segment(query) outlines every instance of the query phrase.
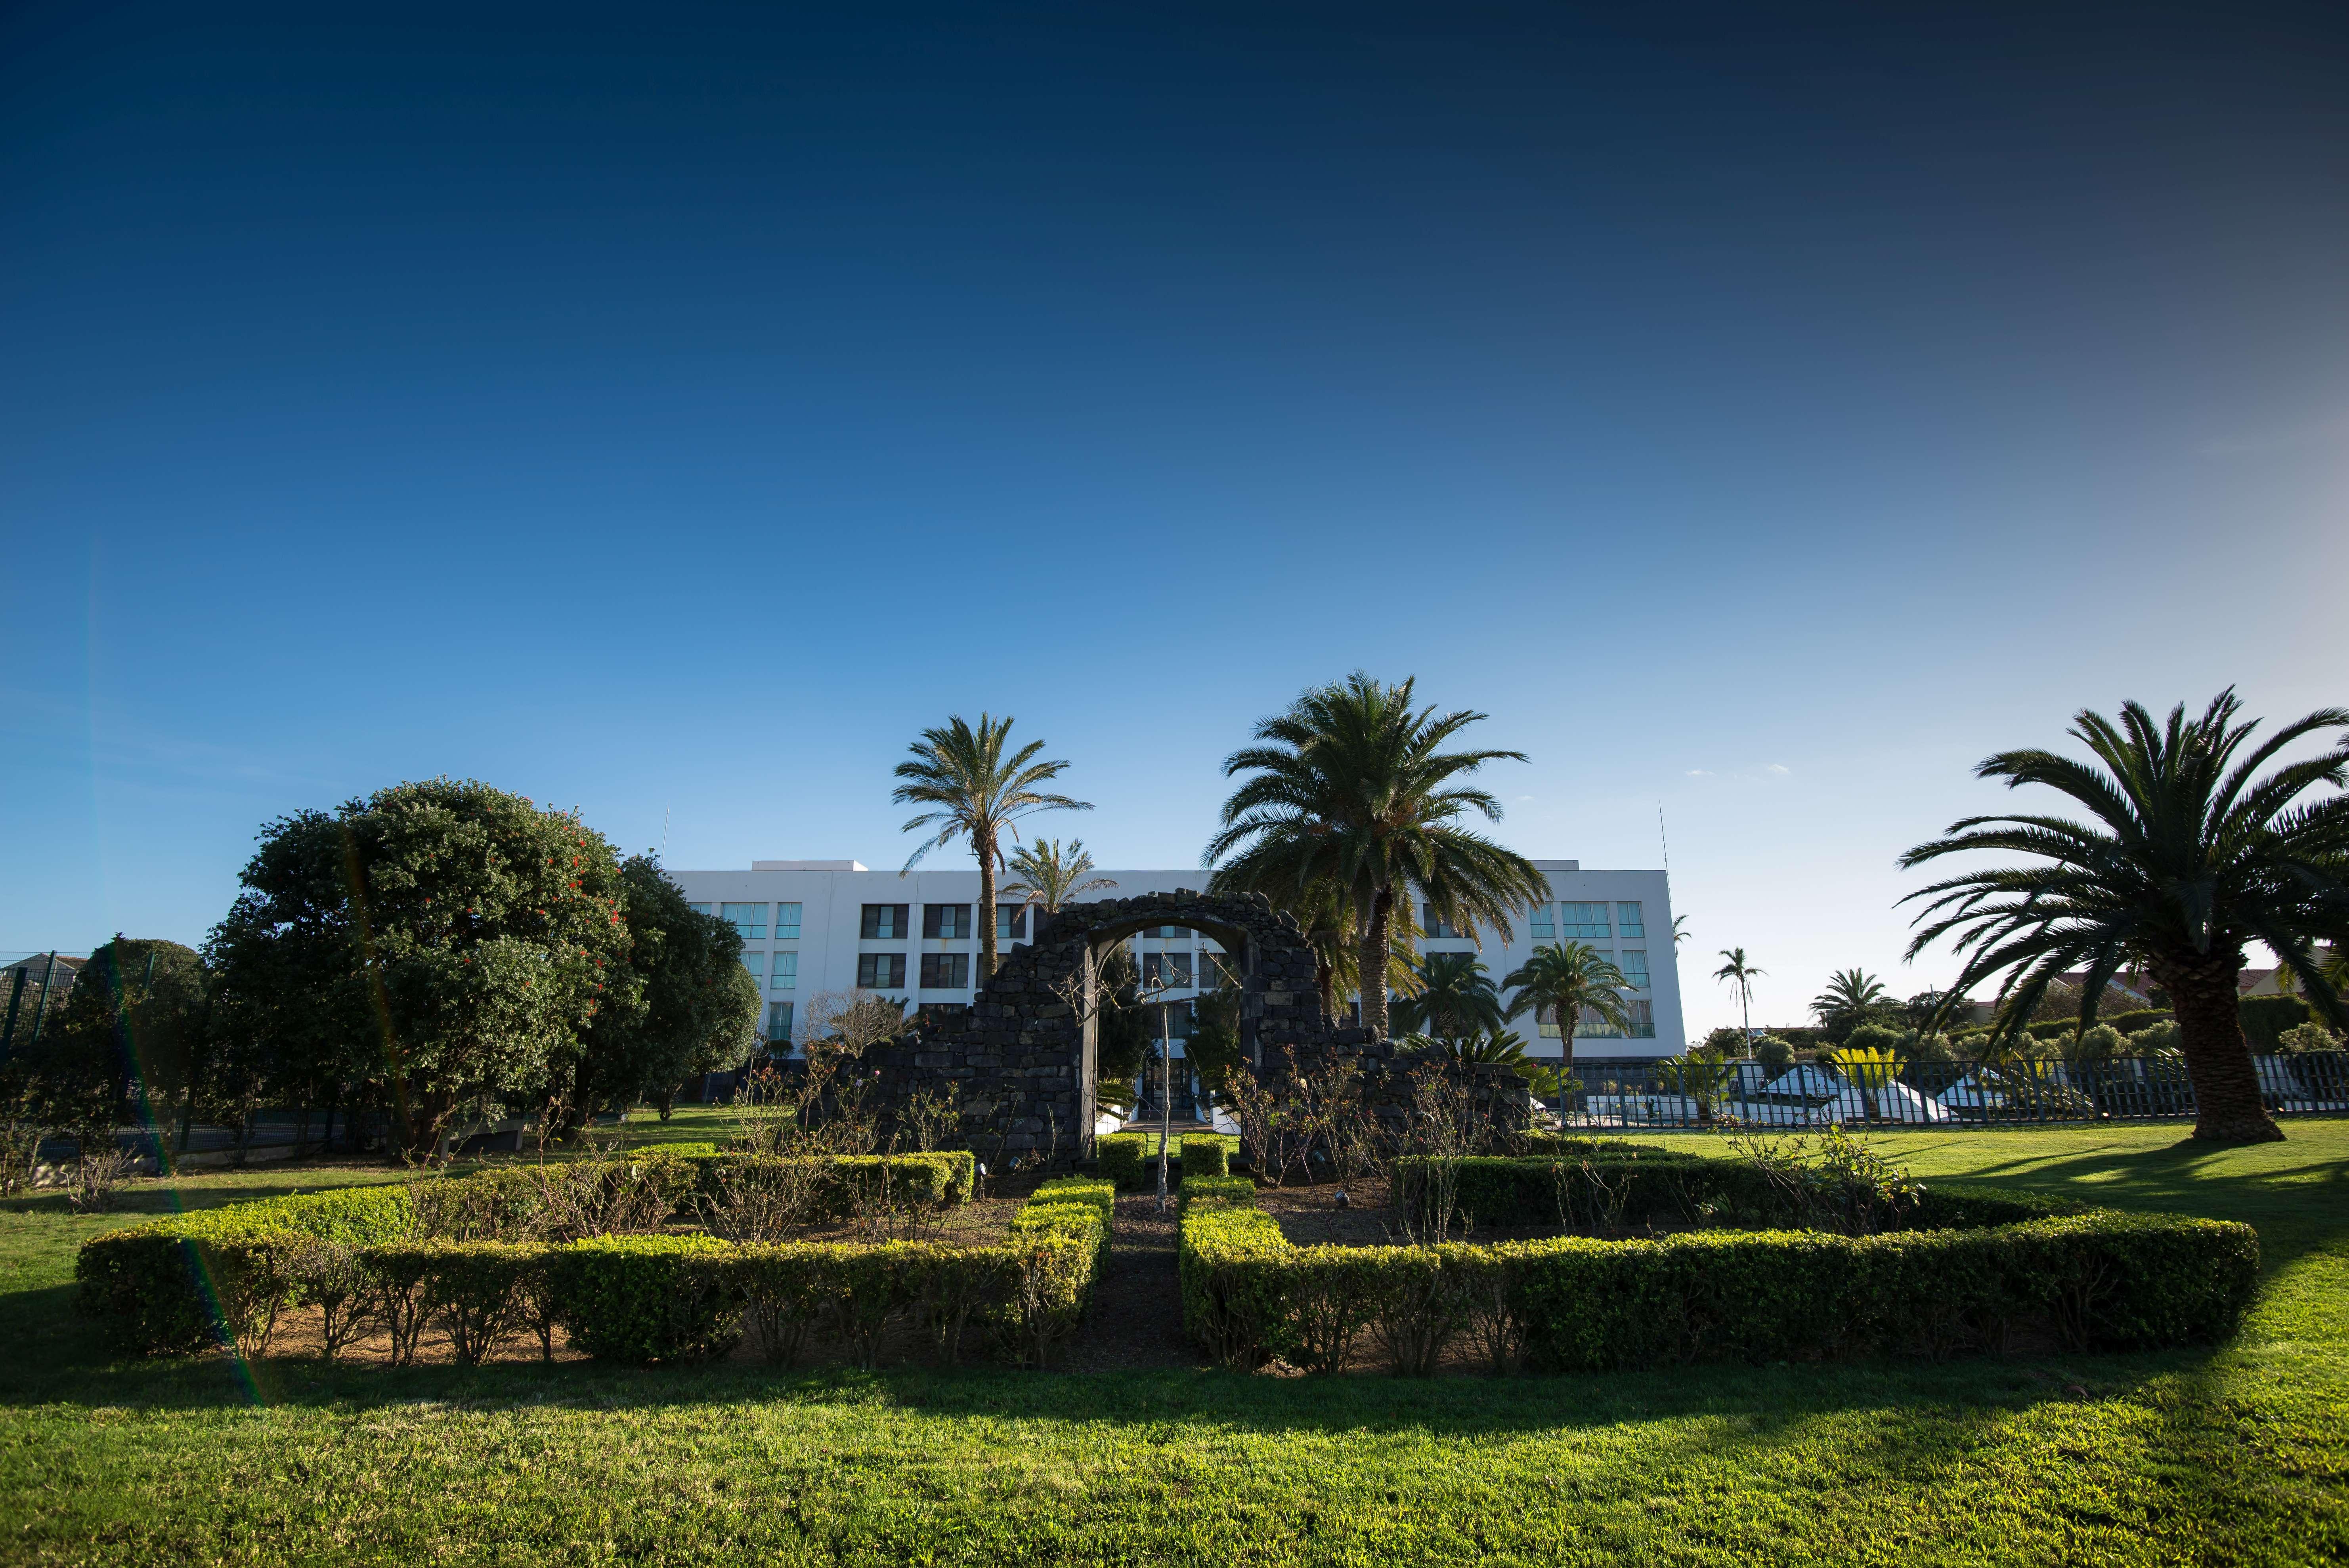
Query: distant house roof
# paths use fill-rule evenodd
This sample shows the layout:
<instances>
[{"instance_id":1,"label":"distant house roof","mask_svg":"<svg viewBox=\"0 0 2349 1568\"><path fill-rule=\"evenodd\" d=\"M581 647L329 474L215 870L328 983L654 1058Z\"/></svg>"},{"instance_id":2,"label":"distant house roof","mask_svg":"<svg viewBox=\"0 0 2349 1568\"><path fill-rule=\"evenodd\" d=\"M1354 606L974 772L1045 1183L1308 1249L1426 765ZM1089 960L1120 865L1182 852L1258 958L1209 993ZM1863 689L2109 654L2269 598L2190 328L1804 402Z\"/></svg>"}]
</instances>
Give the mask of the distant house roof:
<instances>
[{"instance_id":1,"label":"distant house roof","mask_svg":"<svg viewBox=\"0 0 2349 1568\"><path fill-rule=\"evenodd\" d=\"M0 967L0 977L11 976L19 970L27 972L32 982L39 982L47 972L51 954L44 953L29 955ZM68 982L88 960L88 954L75 955L59 953L55 955L58 975Z\"/></svg>"}]
</instances>

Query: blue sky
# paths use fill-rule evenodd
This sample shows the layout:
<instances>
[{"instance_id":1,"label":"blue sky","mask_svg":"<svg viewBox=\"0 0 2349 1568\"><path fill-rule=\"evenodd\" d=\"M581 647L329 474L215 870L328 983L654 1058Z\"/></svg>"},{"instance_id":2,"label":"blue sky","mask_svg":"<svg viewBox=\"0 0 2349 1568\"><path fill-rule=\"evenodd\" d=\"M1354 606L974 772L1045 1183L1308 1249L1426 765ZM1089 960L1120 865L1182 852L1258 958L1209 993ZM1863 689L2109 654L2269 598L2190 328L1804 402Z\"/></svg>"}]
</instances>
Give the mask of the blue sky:
<instances>
[{"instance_id":1,"label":"blue sky","mask_svg":"<svg viewBox=\"0 0 2349 1568\"><path fill-rule=\"evenodd\" d=\"M581 810L617 843L695 867L791 856L903 860L887 773L916 730L955 711L1013 713L1099 809L1068 823L1110 864L1194 863L1223 792L1219 759L1303 686L1361 667L1492 716L1483 737L1533 758L1495 772L1509 843L1592 865L1653 865L1667 815L1692 1026L1733 1017L1711 954L1741 944L1767 971L1758 1014L1792 1021L1830 968L1861 963L1909 993L1951 972L1945 959L1902 968L1899 850L2002 799L1967 774L1992 749L2055 740L2074 708L2205 699L2230 682L2274 717L2340 700L2349 455L2349 29L2336 6L2067 9L1394 7L156 7L20 5L0 17L0 949L86 948L116 931L196 941L225 908L261 822L410 777L467 774Z\"/></svg>"}]
</instances>

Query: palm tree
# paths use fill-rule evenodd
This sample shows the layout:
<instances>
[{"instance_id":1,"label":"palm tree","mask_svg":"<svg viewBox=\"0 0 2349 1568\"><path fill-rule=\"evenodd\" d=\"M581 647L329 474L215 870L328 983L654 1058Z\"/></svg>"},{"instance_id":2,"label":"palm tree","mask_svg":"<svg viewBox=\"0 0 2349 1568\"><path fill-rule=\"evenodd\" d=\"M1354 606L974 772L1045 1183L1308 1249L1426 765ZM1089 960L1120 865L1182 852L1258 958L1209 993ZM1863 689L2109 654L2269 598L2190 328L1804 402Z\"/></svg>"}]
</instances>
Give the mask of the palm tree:
<instances>
[{"instance_id":1,"label":"palm tree","mask_svg":"<svg viewBox=\"0 0 2349 1568\"><path fill-rule=\"evenodd\" d=\"M1064 760L1033 761L1044 743L1037 740L1006 757L1011 717L997 721L983 712L976 729L957 715L943 727L927 728L911 748L913 758L897 765L894 775L905 781L892 790L892 802L937 807L907 821L901 831L936 830L934 837L918 847L900 872L904 876L932 849L967 838L979 867L980 985L984 985L995 970L998 949L994 910L997 870L1002 860L1000 839L1023 817L1045 809L1090 810L1092 805L1057 794L1039 792L1035 787L1056 778L1069 764Z\"/></svg>"},{"instance_id":2,"label":"palm tree","mask_svg":"<svg viewBox=\"0 0 2349 1568\"><path fill-rule=\"evenodd\" d=\"M1720 951L1720 954L1726 962L1712 976L1718 981L1730 981L1735 985L1741 996L1741 1016L1746 1047L1750 1050L1752 1037L1750 1023L1750 1004L1753 981L1767 973L1751 965L1743 946Z\"/></svg>"},{"instance_id":3,"label":"palm tree","mask_svg":"<svg viewBox=\"0 0 2349 1568\"><path fill-rule=\"evenodd\" d=\"M2083 808L2091 820L2040 815L1967 818L1901 857L1904 869L1957 852L2013 850L2048 862L1969 872L1909 894L1925 901L1910 955L1949 932L1964 963L1951 995L2003 972L1993 1038L2013 1039L2052 983L2070 969L2084 968L2082 1030L2112 975L2140 964L2171 999L2199 1109L2195 1138L2243 1142L2283 1137L2266 1109L2240 1026L2238 990L2247 941L2261 942L2299 983L2309 1006L2335 1029L2349 1024L2340 987L2319 956L2318 943L2349 933L2349 794L2295 804L2315 785L2349 783L2349 743L2258 776L2288 744L2323 729L2349 730L2349 709L2322 709L2284 726L2240 758L2259 722L2236 722L2241 706L2230 687L2191 721L2181 703L2162 726L2138 703L2124 704L2117 725L2094 711L2080 711L2068 733L2086 746L2102 768L2037 748L1999 753L1978 765L1978 777L2054 788Z\"/></svg>"},{"instance_id":4,"label":"palm tree","mask_svg":"<svg viewBox=\"0 0 2349 1568\"><path fill-rule=\"evenodd\" d=\"M1417 965L1418 993L1392 1003L1390 1010L1392 1026L1399 1031L1420 1032L1445 1040L1457 1040L1484 1032L1502 1032L1506 1018L1496 989L1485 965L1473 953L1430 954Z\"/></svg>"},{"instance_id":5,"label":"palm tree","mask_svg":"<svg viewBox=\"0 0 2349 1568\"><path fill-rule=\"evenodd\" d=\"M1510 913L1551 896L1547 877L1526 858L1458 824L1471 811L1496 820L1502 809L1493 794L1455 782L1491 761L1526 759L1512 750L1442 751L1442 746L1484 714L1413 708L1413 680L1390 687L1358 671L1344 682L1306 691L1288 711L1256 726L1256 742L1226 758L1226 776L1253 773L1229 798L1202 862L1216 866L1217 885L1263 892L1278 904L1309 896L1316 884L1329 883L1353 925L1364 1025L1377 1039L1388 1031L1387 985L1397 903L1418 898L1455 928L1490 926L1508 940Z\"/></svg>"},{"instance_id":6,"label":"palm tree","mask_svg":"<svg viewBox=\"0 0 2349 1568\"><path fill-rule=\"evenodd\" d=\"M1587 944L1570 941L1562 944L1536 946L1527 962L1506 976L1502 984L1516 990L1506 1015L1512 1019L1532 1011L1537 1026L1541 1013L1553 1012L1559 1026L1562 1042L1561 1076L1572 1076L1576 1028L1586 1009L1600 1021L1619 1029L1629 1029L1630 1018L1623 994L1630 984L1615 964Z\"/></svg>"},{"instance_id":7,"label":"palm tree","mask_svg":"<svg viewBox=\"0 0 2349 1568\"><path fill-rule=\"evenodd\" d=\"M1114 880L1089 875L1095 868L1081 840L1071 840L1064 845L1057 840L1040 839L1033 845L1013 850L1008 859L1008 869L1018 879L1005 885L1004 894L1017 897L1023 905L1035 907L1052 914L1081 893L1116 887Z\"/></svg>"},{"instance_id":8,"label":"palm tree","mask_svg":"<svg viewBox=\"0 0 2349 1568\"><path fill-rule=\"evenodd\" d=\"M1833 973L1826 988L1809 1006L1828 1036L1838 1039L1858 1025L1871 1021L1893 1007L1892 997L1880 980L1857 967Z\"/></svg>"},{"instance_id":9,"label":"palm tree","mask_svg":"<svg viewBox=\"0 0 2349 1568\"><path fill-rule=\"evenodd\" d=\"M1693 934L1684 929L1686 921L1689 917L1685 915L1674 916L1671 928L1671 939L1676 952L1679 946L1692 938Z\"/></svg>"}]
</instances>

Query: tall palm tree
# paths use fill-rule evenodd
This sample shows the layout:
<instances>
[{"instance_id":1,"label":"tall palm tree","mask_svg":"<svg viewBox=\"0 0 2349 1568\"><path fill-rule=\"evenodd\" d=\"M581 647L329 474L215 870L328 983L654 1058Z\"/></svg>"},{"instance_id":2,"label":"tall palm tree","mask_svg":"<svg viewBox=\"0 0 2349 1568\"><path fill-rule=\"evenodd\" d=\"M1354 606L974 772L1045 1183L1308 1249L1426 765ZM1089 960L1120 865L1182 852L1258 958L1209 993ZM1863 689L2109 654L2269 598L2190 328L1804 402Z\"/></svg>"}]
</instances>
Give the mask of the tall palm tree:
<instances>
[{"instance_id":1,"label":"tall palm tree","mask_svg":"<svg viewBox=\"0 0 2349 1568\"><path fill-rule=\"evenodd\" d=\"M2314 786L2349 783L2349 743L2259 775L2289 744L2323 729L2349 731L2349 709L2322 709L2284 726L2245 753L2258 722L2236 722L2241 705L2230 687L2192 720L2180 704L2162 725L2138 703L2124 704L2117 725L2092 710L2078 713L2070 730L2102 768L2038 748L1999 753L1978 765L1978 777L2054 788L2083 808L2090 820L2046 815L1967 818L1901 857L1904 869L1961 851L2017 851L2047 862L1971 872L1921 889L1909 897L1926 900L1910 955L1950 932L1965 964L1950 994L2003 973L1993 1038L2011 1041L2059 975L2084 966L2082 1030L2108 979L2138 963L2170 996L2199 1110L2195 1138L2235 1142L2283 1137L2265 1108L2239 1016L2239 981L2247 941L2261 942L2299 983L2309 1006L2335 1029L2349 1026L2341 989L2318 954L2318 943L2349 934L2349 794L2300 803Z\"/></svg>"},{"instance_id":2,"label":"tall palm tree","mask_svg":"<svg viewBox=\"0 0 2349 1568\"><path fill-rule=\"evenodd\" d=\"M1506 1016L1513 1019L1532 1011L1537 1027L1541 1013L1553 1012L1560 1027L1562 1045L1561 1076L1572 1075L1576 1029L1585 1011L1617 1029L1629 1029L1630 1016L1624 995L1630 984L1613 962L1585 943L1571 942L1537 946L1526 963L1506 975L1502 984L1515 990Z\"/></svg>"},{"instance_id":3,"label":"tall palm tree","mask_svg":"<svg viewBox=\"0 0 2349 1568\"><path fill-rule=\"evenodd\" d=\"M1743 946L1719 951L1725 964L1713 975L1716 981L1731 981L1737 987L1741 999L1741 1016L1744 1037L1749 1048L1753 1038L1750 1025L1750 1004L1753 981L1767 973L1751 965Z\"/></svg>"},{"instance_id":4,"label":"tall palm tree","mask_svg":"<svg viewBox=\"0 0 2349 1568\"><path fill-rule=\"evenodd\" d=\"M1858 1025L1871 1021L1893 1007L1893 999L1880 980L1857 966L1832 974L1826 988L1809 1006L1825 1031L1838 1039Z\"/></svg>"},{"instance_id":5,"label":"tall palm tree","mask_svg":"<svg viewBox=\"0 0 2349 1568\"><path fill-rule=\"evenodd\" d=\"M1413 707L1413 680L1391 687L1358 671L1344 682L1309 690L1286 712L1257 725L1254 744L1226 758L1226 775L1252 774L1229 797L1202 862L1217 868L1218 884L1264 892L1278 904L1328 882L1354 922L1364 1026L1378 1038L1388 1032L1387 985L1397 903L1417 898L1458 929L1490 926L1508 940L1510 914L1551 896L1547 877L1522 856L1460 825L1472 811L1495 820L1503 813L1494 795L1456 782L1491 761L1526 759L1512 750L1443 751L1442 747L1484 714Z\"/></svg>"},{"instance_id":6,"label":"tall palm tree","mask_svg":"<svg viewBox=\"0 0 2349 1568\"><path fill-rule=\"evenodd\" d=\"M1071 840L1064 845L1057 840L1040 839L1034 845L1017 848L1008 856L1008 870L1017 878L1004 886L1004 893L1047 913L1057 913L1064 904L1082 893L1117 886L1112 879L1090 875L1095 865L1080 840Z\"/></svg>"},{"instance_id":7,"label":"tall palm tree","mask_svg":"<svg viewBox=\"0 0 2349 1568\"><path fill-rule=\"evenodd\" d=\"M1059 794L1040 792L1035 788L1058 777L1069 765L1065 760L1034 761L1044 743L1036 740L1007 757L1010 717L999 721L983 713L976 728L957 715L944 727L926 729L910 748L912 758L896 766L894 775L904 781L891 792L893 803L936 807L907 821L901 831L935 830L935 836L918 846L901 872L904 876L931 850L967 838L979 869L980 985L995 972L998 950L994 912L997 870L1002 860L1000 840L1021 818L1044 810L1090 810L1092 805Z\"/></svg>"},{"instance_id":8,"label":"tall palm tree","mask_svg":"<svg viewBox=\"0 0 2349 1568\"><path fill-rule=\"evenodd\" d=\"M1418 993L1391 1004L1391 1024L1398 1032L1422 1032L1443 1040L1455 1041L1481 1033L1503 1033L1506 1017L1497 991L1485 965L1473 954L1453 952L1429 954L1417 965Z\"/></svg>"},{"instance_id":9,"label":"tall palm tree","mask_svg":"<svg viewBox=\"0 0 2349 1568\"><path fill-rule=\"evenodd\" d=\"M1299 890L1285 884L1273 889L1247 886L1237 875L1218 872L1210 885L1217 892L1263 892L1277 908L1294 917L1316 960L1316 986L1325 1019L1339 1018L1339 996L1359 992L1360 923L1338 884L1325 880ZM1418 991L1417 944L1421 934L1408 900L1398 901L1391 912L1389 991L1408 997Z\"/></svg>"}]
</instances>

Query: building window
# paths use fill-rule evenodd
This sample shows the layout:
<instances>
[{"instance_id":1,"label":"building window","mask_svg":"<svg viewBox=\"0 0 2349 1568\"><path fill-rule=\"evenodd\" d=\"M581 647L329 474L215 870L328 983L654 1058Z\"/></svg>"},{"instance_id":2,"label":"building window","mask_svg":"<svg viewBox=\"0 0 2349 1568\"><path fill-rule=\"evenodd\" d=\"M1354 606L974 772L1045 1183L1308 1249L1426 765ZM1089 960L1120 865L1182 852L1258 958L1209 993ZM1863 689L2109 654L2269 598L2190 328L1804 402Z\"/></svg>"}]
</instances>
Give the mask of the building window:
<instances>
[{"instance_id":1,"label":"building window","mask_svg":"<svg viewBox=\"0 0 2349 1568\"><path fill-rule=\"evenodd\" d=\"M1560 935L1568 939L1584 941L1610 939L1611 932L1607 903L1603 902L1585 903L1567 902L1560 904Z\"/></svg>"},{"instance_id":2,"label":"building window","mask_svg":"<svg viewBox=\"0 0 2349 1568\"><path fill-rule=\"evenodd\" d=\"M766 1036L771 1046L780 1047L787 1052L790 1045L793 1024L794 1004L788 1001L770 1003L767 1012Z\"/></svg>"},{"instance_id":3,"label":"building window","mask_svg":"<svg viewBox=\"0 0 2349 1568\"><path fill-rule=\"evenodd\" d=\"M1555 1008L1542 1008L1537 1013L1537 1037L1544 1039L1563 1040L1562 1032L1558 1024Z\"/></svg>"},{"instance_id":4,"label":"building window","mask_svg":"<svg viewBox=\"0 0 2349 1568\"><path fill-rule=\"evenodd\" d=\"M688 903L688 907L694 912L700 914L707 915L712 912L712 903Z\"/></svg>"},{"instance_id":5,"label":"building window","mask_svg":"<svg viewBox=\"0 0 2349 1568\"><path fill-rule=\"evenodd\" d=\"M921 954L920 972L920 986L924 989L968 989L969 956L963 953L932 953Z\"/></svg>"},{"instance_id":6,"label":"building window","mask_svg":"<svg viewBox=\"0 0 2349 1568\"><path fill-rule=\"evenodd\" d=\"M1618 966L1632 987L1638 989L1649 989L1651 982L1645 950L1622 950L1617 956Z\"/></svg>"},{"instance_id":7,"label":"building window","mask_svg":"<svg viewBox=\"0 0 2349 1568\"><path fill-rule=\"evenodd\" d=\"M1622 1037L1625 1031L1600 1018L1594 1009L1587 1006L1582 1009L1576 1030L1578 1037L1598 1038Z\"/></svg>"},{"instance_id":8,"label":"building window","mask_svg":"<svg viewBox=\"0 0 2349 1568\"><path fill-rule=\"evenodd\" d=\"M1452 927L1447 922L1438 916L1433 904L1423 904L1422 931L1426 937L1433 939L1465 939L1469 934Z\"/></svg>"},{"instance_id":9,"label":"building window","mask_svg":"<svg viewBox=\"0 0 2349 1568\"><path fill-rule=\"evenodd\" d=\"M798 941L801 934L802 904L798 903L785 903L775 905L774 936L778 940Z\"/></svg>"},{"instance_id":10,"label":"building window","mask_svg":"<svg viewBox=\"0 0 2349 1568\"><path fill-rule=\"evenodd\" d=\"M794 989L796 985L798 954L794 951L776 953L773 956L773 965L771 976L771 987L776 990Z\"/></svg>"},{"instance_id":11,"label":"building window","mask_svg":"<svg viewBox=\"0 0 2349 1568\"><path fill-rule=\"evenodd\" d=\"M864 940L901 940L908 935L908 904L864 904L859 935Z\"/></svg>"},{"instance_id":12,"label":"building window","mask_svg":"<svg viewBox=\"0 0 2349 1568\"><path fill-rule=\"evenodd\" d=\"M1188 988L1193 983L1192 954L1186 951L1143 954L1142 979L1145 985L1164 985Z\"/></svg>"},{"instance_id":13,"label":"building window","mask_svg":"<svg viewBox=\"0 0 2349 1568\"><path fill-rule=\"evenodd\" d=\"M1617 905L1619 934L1626 938L1645 936L1641 903L1637 902L1619 902Z\"/></svg>"},{"instance_id":14,"label":"building window","mask_svg":"<svg viewBox=\"0 0 2349 1568\"><path fill-rule=\"evenodd\" d=\"M1556 933L1553 906L1547 903L1533 906L1531 916L1531 937L1537 943L1555 940Z\"/></svg>"},{"instance_id":15,"label":"building window","mask_svg":"<svg viewBox=\"0 0 2349 1568\"><path fill-rule=\"evenodd\" d=\"M968 939L971 934L971 906L961 904L926 904L923 934L926 939L954 940Z\"/></svg>"},{"instance_id":16,"label":"building window","mask_svg":"<svg viewBox=\"0 0 2349 1568\"><path fill-rule=\"evenodd\" d=\"M999 941L1026 941L1028 906L1013 904L999 904L997 908L997 937Z\"/></svg>"},{"instance_id":17,"label":"building window","mask_svg":"<svg viewBox=\"0 0 2349 1568\"><path fill-rule=\"evenodd\" d=\"M765 940L767 935L767 918L769 907L766 903L730 903L720 905L720 917L732 923L738 934L745 941Z\"/></svg>"},{"instance_id":18,"label":"building window","mask_svg":"<svg viewBox=\"0 0 2349 1568\"><path fill-rule=\"evenodd\" d=\"M1201 952L1199 983L1202 988L1215 988L1226 985L1237 985L1239 981L1237 964L1230 954L1220 953Z\"/></svg>"},{"instance_id":19,"label":"building window","mask_svg":"<svg viewBox=\"0 0 2349 1568\"><path fill-rule=\"evenodd\" d=\"M905 955L900 953L859 954L856 985L867 990L891 990L903 988L905 981Z\"/></svg>"},{"instance_id":20,"label":"building window","mask_svg":"<svg viewBox=\"0 0 2349 1568\"><path fill-rule=\"evenodd\" d=\"M1630 1026L1628 1032L1635 1037L1651 1038L1656 1035L1651 1004L1649 1000L1634 999L1628 1004Z\"/></svg>"},{"instance_id":21,"label":"building window","mask_svg":"<svg viewBox=\"0 0 2349 1568\"><path fill-rule=\"evenodd\" d=\"M762 953L745 953L741 954L741 963L762 989L765 970L766 955Z\"/></svg>"}]
</instances>

